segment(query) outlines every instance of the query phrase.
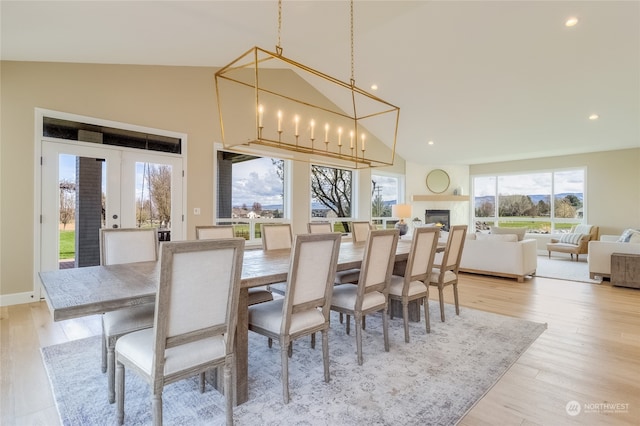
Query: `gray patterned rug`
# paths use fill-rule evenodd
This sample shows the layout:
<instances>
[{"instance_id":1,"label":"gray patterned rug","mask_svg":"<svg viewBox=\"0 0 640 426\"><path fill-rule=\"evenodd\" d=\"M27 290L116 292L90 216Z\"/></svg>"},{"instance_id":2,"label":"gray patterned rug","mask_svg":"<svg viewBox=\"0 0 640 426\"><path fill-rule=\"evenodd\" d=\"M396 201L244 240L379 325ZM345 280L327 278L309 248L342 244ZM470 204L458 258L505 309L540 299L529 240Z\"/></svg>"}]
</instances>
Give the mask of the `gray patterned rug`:
<instances>
[{"instance_id":1,"label":"gray patterned rug","mask_svg":"<svg viewBox=\"0 0 640 426\"><path fill-rule=\"evenodd\" d=\"M452 306L446 305L447 322L440 322L437 303L431 302L432 333L427 336L423 323L411 323L411 344L404 343L402 320L397 318L390 321L390 352L384 352L380 316L367 316L367 327L363 334L364 365L357 366L354 331L349 336L333 316L330 338L330 383L324 383L320 343L312 351L308 338L298 340L294 345L294 353L290 363L290 404L282 404L280 349L276 343L270 350L264 337L250 333L249 354L250 401L234 409L235 424L241 425L454 425L484 395L546 328L545 325L462 307L460 316L456 317ZM62 425L115 425L116 408L107 402L107 378L100 370L100 340L98 336L43 348L42 353L53 391ZM165 425L211 425L224 424L224 398L210 386L204 394L199 394L196 378L168 385L163 393ZM125 425L146 425L151 423L150 394L147 385L134 374L126 373Z\"/></svg>"},{"instance_id":2,"label":"gray patterned rug","mask_svg":"<svg viewBox=\"0 0 640 426\"><path fill-rule=\"evenodd\" d=\"M568 254L554 254L549 258L545 255L538 256L537 261L537 265L536 276L557 279L597 284L603 282L600 276L597 280L590 279L588 265L585 255L581 255L579 261L572 260Z\"/></svg>"}]
</instances>

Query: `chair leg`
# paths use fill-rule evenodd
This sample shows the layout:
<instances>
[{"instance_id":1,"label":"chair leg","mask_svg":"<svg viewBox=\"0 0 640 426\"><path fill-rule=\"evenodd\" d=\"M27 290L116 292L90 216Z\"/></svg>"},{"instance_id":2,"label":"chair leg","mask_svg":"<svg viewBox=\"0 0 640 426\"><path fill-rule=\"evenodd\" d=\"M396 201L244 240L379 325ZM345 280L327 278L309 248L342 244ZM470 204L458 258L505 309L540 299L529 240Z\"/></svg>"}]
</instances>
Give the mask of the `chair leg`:
<instances>
[{"instance_id":1,"label":"chair leg","mask_svg":"<svg viewBox=\"0 0 640 426\"><path fill-rule=\"evenodd\" d=\"M125 374L124 365L118 362L116 366L117 400L117 421L119 425L124 425L124 401L125 379Z\"/></svg>"},{"instance_id":2,"label":"chair leg","mask_svg":"<svg viewBox=\"0 0 640 426\"><path fill-rule=\"evenodd\" d=\"M366 328L366 316L363 316L362 319L362 329L365 330Z\"/></svg>"},{"instance_id":3,"label":"chair leg","mask_svg":"<svg viewBox=\"0 0 640 426\"><path fill-rule=\"evenodd\" d=\"M289 345L283 345L281 350L282 370L283 399L283 400L286 405L289 401L288 377L288 347L290 347L290 343Z\"/></svg>"},{"instance_id":4,"label":"chair leg","mask_svg":"<svg viewBox=\"0 0 640 426\"><path fill-rule=\"evenodd\" d=\"M273 341L272 338L268 338L268 347L271 348L272 348Z\"/></svg>"},{"instance_id":5,"label":"chair leg","mask_svg":"<svg viewBox=\"0 0 640 426\"><path fill-rule=\"evenodd\" d=\"M357 351L357 356L358 364L361 365L363 364L362 345L362 326L361 328L362 315L358 313L354 314L355 320L356 339Z\"/></svg>"},{"instance_id":6,"label":"chair leg","mask_svg":"<svg viewBox=\"0 0 640 426\"><path fill-rule=\"evenodd\" d=\"M203 373L200 373L199 377L200 393L204 393L205 389L205 372L201 372Z\"/></svg>"},{"instance_id":7,"label":"chair leg","mask_svg":"<svg viewBox=\"0 0 640 426\"><path fill-rule=\"evenodd\" d=\"M328 334L328 330L326 329L321 331L323 356L325 382L330 382L329 363L329 355Z\"/></svg>"},{"instance_id":8,"label":"chair leg","mask_svg":"<svg viewBox=\"0 0 640 426\"><path fill-rule=\"evenodd\" d=\"M154 426L162 426L163 422L162 415L162 390L160 390L158 394L152 396L152 418Z\"/></svg>"},{"instance_id":9,"label":"chair leg","mask_svg":"<svg viewBox=\"0 0 640 426\"><path fill-rule=\"evenodd\" d=\"M409 332L408 315L408 300L403 300L402 304L403 310L404 333L405 335L405 342L408 343L410 342Z\"/></svg>"},{"instance_id":10,"label":"chair leg","mask_svg":"<svg viewBox=\"0 0 640 426\"><path fill-rule=\"evenodd\" d=\"M389 321L388 312L387 308L385 308L382 313L383 317L383 327L384 343L384 347L386 352L389 352L389 335L388 331L389 327Z\"/></svg>"},{"instance_id":11,"label":"chair leg","mask_svg":"<svg viewBox=\"0 0 640 426\"><path fill-rule=\"evenodd\" d=\"M232 373L233 357L229 363L229 361L225 362L224 369L224 387L226 407L226 422L227 426L233 425L233 400L232 377Z\"/></svg>"},{"instance_id":12,"label":"chair leg","mask_svg":"<svg viewBox=\"0 0 640 426\"><path fill-rule=\"evenodd\" d=\"M346 334L349 335L350 333L350 315L347 314L346 317Z\"/></svg>"},{"instance_id":13,"label":"chair leg","mask_svg":"<svg viewBox=\"0 0 640 426\"><path fill-rule=\"evenodd\" d=\"M108 400L110 404L115 403L115 360L114 347L107 343L107 365L108 387Z\"/></svg>"},{"instance_id":14,"label":"chair leg","mask_svg":"<svg viewBox=\"0 0 640 426\"><path fill-rule=\"evenodd\" d=\"M293 349L292 342L289 342L287 351L288 355L288 357L292 357L293 351Z\"/></svg>"},{"instance_id":15,"label":"chair leg","mask_svg":"<svg viewBox=\"0 0 640 426\"><path fill-rule=\"evenodd\" d=\"M426 332L430 334L431 329L430 328L430 317L429 308L428 297L426 297L423 303L424 307L424 312L426 327Z\"/></svg>"},{"instance_id":16,"label":"chair leg","mask_svg":"<svg viewBox=\"0 0 640 426\"><path fill-rule=\"evenodd\" d=\"M454 296L456 312L456 316L460 314L459 306L458 287L458 286L457 282L453 284Z\"/></svg>"},{"instance_id":17,"label":"chair leg","mask_svg":"<svg viewBox=\"0 0 640 426\"><path fill-rule=\"evenodd\" d=\"M342 324L343 322L343 314L341 311L339 314L339 323Z\"/></svg>"},{"instance_id":18,"label":"chair leg","mask_svg":"<svg viewBox=\"0 0 640 426\"><path fill-rule=\"evenodd\" d=\"M441 321L444 322L445 322L444 306L443 293L443 288L440 286L438 286L439 296L439 300L441 316Z\"/></svg>"},{"instance_id":19,"label":"chair leg","mask_svg":"<svg viewBox=\"0 0 640 426\"><path fill-rule=\"evenodd\" d=\"M314 349L315 349L316 337L315 333L312 333L311 336L311 348Z\"/></svg>"}]
</instances>

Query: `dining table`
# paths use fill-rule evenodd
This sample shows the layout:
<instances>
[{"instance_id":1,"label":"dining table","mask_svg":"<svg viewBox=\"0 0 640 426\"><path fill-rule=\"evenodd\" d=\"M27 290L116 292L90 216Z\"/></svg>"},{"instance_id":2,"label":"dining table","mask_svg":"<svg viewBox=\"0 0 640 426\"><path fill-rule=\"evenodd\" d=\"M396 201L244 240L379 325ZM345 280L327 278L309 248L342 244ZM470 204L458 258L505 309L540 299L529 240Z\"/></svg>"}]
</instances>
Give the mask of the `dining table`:
<instances>
[{"instance_id":1,"label":"dining table","mask_svg":"<svg viewBox=\"0 0 640 426\"><path fill-rule=\"evenodd\" d=\"M154 302L159 280L159 262L155 261L103 266L93 266L40 272L39 274L47 304L55 322L59 321L86 316L99 314L139 304ZM235 344L236 369L235 370L236 389L235 404L242 404L248 400L248 289L286 281L290 262L290 249L273 250L269 251L246 248L244 253ZM346 241L341 243L337 269L339 271L361 267L365 244ZM395 262L406 262L411 246L411 240L400 239L397 246Z\"/></svg>"}]
</instances>

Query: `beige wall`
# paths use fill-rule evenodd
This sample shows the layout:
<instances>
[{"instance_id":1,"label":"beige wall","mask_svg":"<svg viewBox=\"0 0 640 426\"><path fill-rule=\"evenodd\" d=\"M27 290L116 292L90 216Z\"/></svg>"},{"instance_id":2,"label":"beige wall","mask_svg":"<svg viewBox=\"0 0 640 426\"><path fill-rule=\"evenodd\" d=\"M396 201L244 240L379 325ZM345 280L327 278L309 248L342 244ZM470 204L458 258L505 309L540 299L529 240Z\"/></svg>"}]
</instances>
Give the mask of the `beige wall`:
<instances>
[{"instance_id":1,"label":"beige wall","mask_svg":"<svg viewBox=\"0 0 640 426\"><path fill-rule=\"evenodd\" d=\"M0 147L0 191L2 195L0 209L0 266L0 305L29 301L38 278L34 274L34 129L35 107L188 134L186 227L188 239L194 239L196 225L212 224L214 216L214 176L213 171L214 143L219 142L220 132L215 96L214 72L218 69L206 67L178 67L23 62L2 61L0 65L1 114ZM305 208L294 208L292 220L296 232L304 232L309 218L309 184L308 163L294 162L293 205ZM396 155L395 165L386 170L404 173L404 160ZM370 174L366 171L360 174L359 182L360 188L370 186ZM357 214L359 218L368 218L370 206ZM359 201L369 205L368 196L360 195ZM201 208L201 215L193 216L193 207ZM360 194L370 194L369 189Z\"/></svg>"}]
</instances>

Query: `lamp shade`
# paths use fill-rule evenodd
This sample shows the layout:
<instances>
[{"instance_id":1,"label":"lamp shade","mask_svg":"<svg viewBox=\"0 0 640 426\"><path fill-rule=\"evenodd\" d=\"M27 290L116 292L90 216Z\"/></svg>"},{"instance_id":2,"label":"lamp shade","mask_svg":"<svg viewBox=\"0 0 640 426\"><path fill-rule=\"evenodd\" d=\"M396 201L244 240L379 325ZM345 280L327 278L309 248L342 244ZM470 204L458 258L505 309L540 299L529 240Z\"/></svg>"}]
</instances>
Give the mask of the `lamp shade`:
<instances>
[{"instance_id":1,"label":"lamp shade","mask_svg":"<svg viewBox=\"0 0 640 426\"><path fill-rule=\"evenodd\" d=\"M411 205L405 204L395 204L397 205L392 205L392 216L401 219L411 217L412 212Z\"/></svg>"}]
</instances>

